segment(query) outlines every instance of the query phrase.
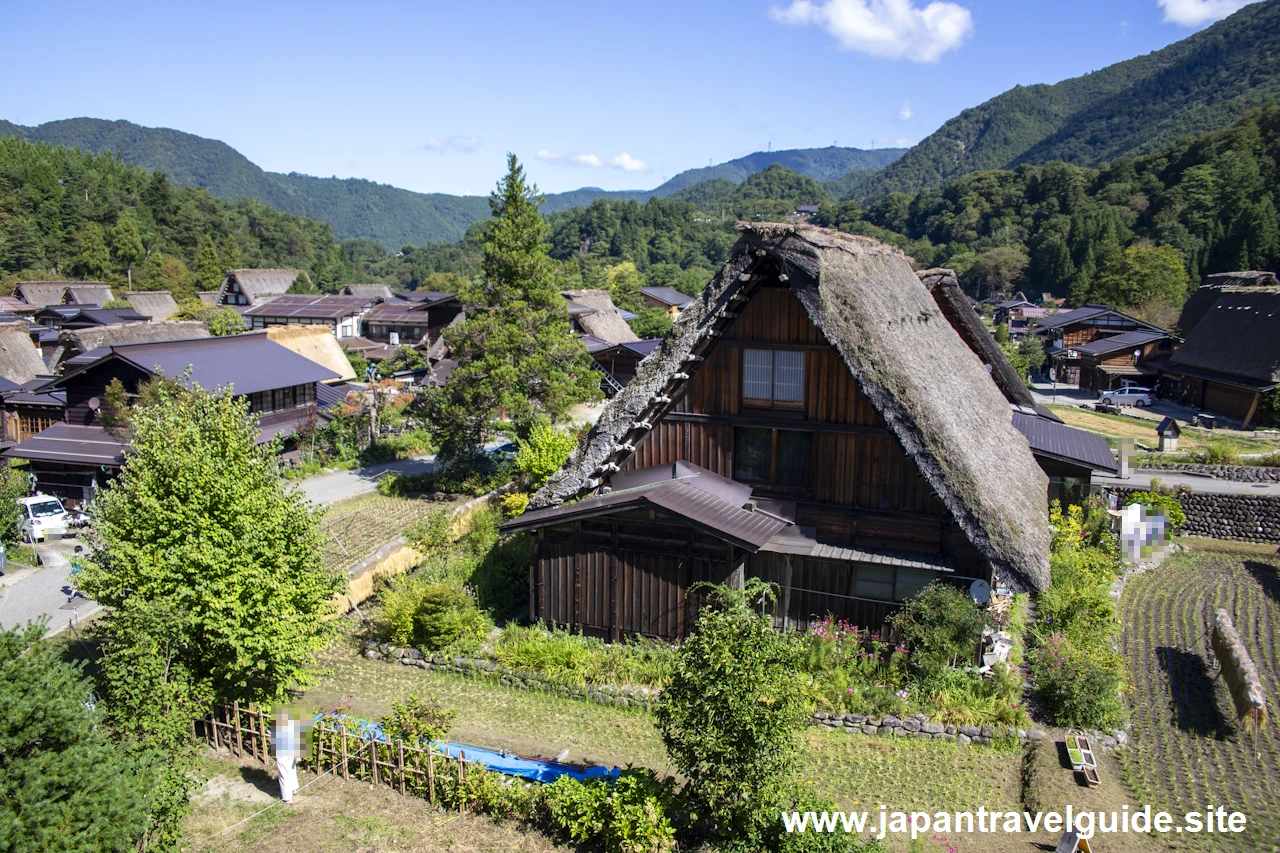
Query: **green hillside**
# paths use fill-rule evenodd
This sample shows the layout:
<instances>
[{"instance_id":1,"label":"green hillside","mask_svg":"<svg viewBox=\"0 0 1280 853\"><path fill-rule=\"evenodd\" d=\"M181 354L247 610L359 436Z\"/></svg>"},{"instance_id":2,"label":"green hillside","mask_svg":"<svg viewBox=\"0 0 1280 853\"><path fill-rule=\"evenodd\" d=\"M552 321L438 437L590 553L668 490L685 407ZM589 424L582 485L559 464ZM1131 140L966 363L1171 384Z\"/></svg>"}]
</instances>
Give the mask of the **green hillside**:
<instances>
[{"instance_id":1,"label":"green hillside","mask_svg":"<svg viewBox=\"0 0 1280 853\"><path fill-rule=\"evenodd\" d=\"M861 200L876 199L890 192L915 193L966 173L1060 160L1079 165L1098 165L1123 155L1151 153L1171 144L1181 136L1222 128L1253 108L1280 96L1280 0L1270 0L1250 6L1206 29L1161 50L1052 85L1017 87L958 115L882 171L844 189Z\"/></svg>"},{"instance_id":2,"label":"green hillside","mask_svg":"<svg viewBox=\"0 0 1280 853\"><path fill-rule=\"evenodd\" d=\"M183 186L207 188L213 195L229 201L250 198L268 203L277 209L331 224L338 239L369 238L388 248L461 240L469 225L488 216L488 197L421 193L360 179L319 178L295 173L283 174L264 171L226 143L167 128L148 128L127 122L75 117L27 128L0 119L0 137L11 136L98 153L115 152L128 164L164 172L171 182ZM598 199L645 201L652 196L663 196L713 177L737 183L777 162L801 174L823 181L880 168L900 156L904 149L864 150L832 147L823 149L760 152L719 165L680 173L654 190L607 191L592 187L547 196L544 214L588 205Z\"/></svg>"}]
</instances>

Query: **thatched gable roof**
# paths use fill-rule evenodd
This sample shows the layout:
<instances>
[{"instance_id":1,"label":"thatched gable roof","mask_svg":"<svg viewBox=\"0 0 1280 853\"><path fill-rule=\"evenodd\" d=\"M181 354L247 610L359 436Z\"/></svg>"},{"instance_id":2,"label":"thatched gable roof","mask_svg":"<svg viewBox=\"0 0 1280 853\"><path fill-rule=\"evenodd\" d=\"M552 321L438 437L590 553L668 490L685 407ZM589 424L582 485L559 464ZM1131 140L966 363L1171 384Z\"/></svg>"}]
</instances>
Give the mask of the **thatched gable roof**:
<instances>
[{"instance_id":1,"label":"thatched gable roof","mask_svg":"<svg viewBox=\"0 0 1280 853\"><path fill-rule=\"evenodd\" d=\"M757 277L786 275L787 285L844 360L862 388L968 537L1005 581L1020 590L1047 588L1049 535L1045 510L1047 480L1020 434L1012 427L1009 405L947 321L900 251L870 239L805 225L742 224L743 234L728 260L698 298L683 311L658 350L642 362L634 380L607 404L596 426L567 462L530 501L533 509L556 505L597 488L601 474L623 459L644 428L639 422L653 423L672 404L668 397L713 342L734 303L747 298Z\"/></svg>"},{"instance_id":2,"label":"thatched gable roof","mask_svg":"<svg viewBox=\"0 0 1280 853\"><path fill-rule=\"evenodd\" d=\"M102 306L114 300L114 296L108 284L97 282L69 283L65 290L63 301L68 304L81 305L95 305Z\"/></svg>"},{"instance_id":3,"label":"thatched gable roof","mask_svg":"<svg viewBox=\"0 0 1280 853\"><path fill-rule=\"evenodd\" d=\"M121 295L135 311L157 321L166 320L177 310L177 304L169 290L157 290L155 291L126 291Z\"/></svg>"},{"instance_id":4,"label":"thatched gable roof","mask_svg":"<svg viewBox=\"0 0 1280 853\"><path fill-rule=\"evenodd\" d=\"M1242 288L1273 288L1280 287L1280 282L1274 273L1263 271L1240 271L1207 275L1200 287L1195 290L1183 305L1178 322L1178 331L1185 338L1213 306L1221 294L1231 289Z\"/></svg>"},{"instance_id":5,"label":"thatched gable roof","mask_svg":"<svg viewBox=\"0 0 1280 853\"><path fill-rule=\"evenodd\" d=\"M1258 388L1280 385L1280 287L1222 288L1213 304L1186 337L1185 341L1169 358L1168 367L1172 370L1186 369L1220 375L1222 379Z\"/></svg>"},{"instance_id":6,"label":"thatched gable roof","mask_svg":"<svg viewBox=\"0 0 1280 853\"><path fill-rule=\"evenodd\" d=\"M68 359L98 348L127 344L183 340L211 337L204 322L160 320L152 322L146 321L104 325L81 329L60 331L58 338L58 349L50 356L51 368L56 368Z\"/></svg>"},{"instance_id":7,"label":"thatched gable roof","mask_svg":"<svg viewBox=\"0 0 1280 853\"><path fill-rule=\"evenodd\" d=\"M0 324L0 376L20 385L29 382L37 376L47 374L47 368L40 351L32 341L27 323L22 322Z\"/></svg>"},{"instance_id":8,"label":"thatched gable roof","mask_svg":"<svg viewBox=\"0 0 1280 853\"><path fill-rule=\"evenodd\" d=\"M86 295L90 292L84 288L89 288L97 294L104 288L108 296L101 302L95 302L91 299L87 302L76 300L80 304L101 304L106 301L110 301L110 290L107 284L99 282L61 281L46 281L42 282L21 282L15 288L15 295L30 305L41 308L62 303L70 288L75 288Z\"/></svg>"},{"instance_id":9,"label":"thatched gable roof","mask_svg":"<svg viewBox=\"0 0 1280 853\"><path fill-rule=\"evenodd\" d=\"M606 290L568 290L561 294L571 302L593 310L589 313L578 313L575 318L586 333L615 344L640 340L620 314Z\"/></svg>"},{"instance_id":10,"label":"thatched gable roof","mask_svg":"<svg viewBox=\"0 0 1280 853\"><path fill-rule=\"evenodd\" d=\"M200 291L197 295L200 301L205 304L211 306L216 306L218 303L220 295L220 291Z\"/></svg>"},{"instance_id":11,"label":"thatched gable roof","mask_svg":"<svg viewBox=\"0 0 1280 853\"><path fill-rule=\"evenodd\" d=\"M225 294L230 283L234 280L249 300L252 305L286 293L301 271L294 269L239 269L228 271L219 292L220 296Z\"/></svg>"},{"instance_id":12,"label":"thatched gable roof","mask_svg":"<svg viewBox=\"0 0 1280 853\"><path fill-rule=\"evenodd\" d=\"M325 382L338 383L357 380L356 374L340 343L327 325L310 325L292 324L285 326L269 326L266 330L268 339L334 372L338 376Z\"/></svg>"},{"instance_id":13,"label":"thatched gable roof","mask_svg":"<svg viewBox=\"0 0 1280 853\"><path fill-rule=\"evenodd\" d=\"M351 284L344 286L340 292L343 295L358 296L373 299L392 300L394 296L389 285L383 284L371 283L369 284Z\"/></svg>"}]
</instances>

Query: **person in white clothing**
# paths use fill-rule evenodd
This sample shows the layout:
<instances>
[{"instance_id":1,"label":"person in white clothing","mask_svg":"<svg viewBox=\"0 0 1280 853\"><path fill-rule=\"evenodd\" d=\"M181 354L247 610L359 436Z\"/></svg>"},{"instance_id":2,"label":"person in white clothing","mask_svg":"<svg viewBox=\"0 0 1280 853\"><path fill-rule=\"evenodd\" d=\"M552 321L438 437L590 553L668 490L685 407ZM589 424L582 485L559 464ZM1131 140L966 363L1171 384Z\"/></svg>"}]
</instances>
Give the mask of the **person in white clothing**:
<instances>
[{"instance_id":1,"label":"person in white clothing","mask_svg":"<svg viewBox=\"0 0 1280 853\"><path fill-rule=\"evenodd\" d=\"M301 755L301 726L298 720L294 719L287 709L281 708L277 712L274 734L274 746L276 754L276 762L282 802L291 803L298 788L296 764Z\"/></svg>"}]
</instances>

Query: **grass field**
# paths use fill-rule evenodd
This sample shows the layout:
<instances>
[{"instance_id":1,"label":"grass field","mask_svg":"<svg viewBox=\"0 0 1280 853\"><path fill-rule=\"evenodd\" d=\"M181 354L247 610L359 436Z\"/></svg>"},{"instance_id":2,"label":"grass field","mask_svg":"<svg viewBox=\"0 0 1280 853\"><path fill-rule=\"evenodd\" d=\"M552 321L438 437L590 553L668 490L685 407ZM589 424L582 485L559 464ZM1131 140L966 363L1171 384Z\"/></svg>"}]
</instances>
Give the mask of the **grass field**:
<instances>
[{"instance_id":1,"label":"grass field","mask_svg":"<svg viewBox=\"0 0 1280 853\"><path fill-rule=\"evenodd\" d=\"M1157 446L1156 421L1122 415L1114 415L1068 406L1049 406L1068 425L1104 435L1115 445L1115 440L1122 437L1133 437L1137 443L1153 448ZM1221 430L1212 432L1202 429L1183 426L1179 440L1179 451L1193 451L1203 449L1207 441L1230 448L1239 454L1266 453L1280 449L1280 439L1255 437L1244 434L1230 434Z\"/></svg>"},{"instance_id":2,"label":"grass field","mask_svg":"<svg viewBox=\"0 0 1280 853\"><path fill-rule=\"evenodd\" d=\"M322 534L325 538L323 557L326 568L344 569L366 557L383 544L403 534L408 527L432 511L451 508L463 502L466 498L435 501L423 498L387 497L380 495L366 495L335 503L328 507L322 519Z\"/></svg>"},{"instance_id":3,"label":"grass field","mask_svg":"<svg viewBox=\"0 0 1280 853\"><path fill-rule=\"evenodd\" d=\"M1207 846L1226 851L1275 851L1280 843L1280 744L1275 719L1263 727L1258 742L1258 762L1253 761L1252 739L1237 726L1227 690L1218 676L1205 631L1216 608L1229 611L1269 690L1268 705L1276 709L1276 680L1280 673L1280 564L1274 546L1251 546L1199 540L1158 568L1128 580L1122 602L1123 630L1120 649L1130 665L1133 693L1129 701L1132 720L1131 745L1124 755L1124 771L1140 800L1179 814L1217 803L1248 815L1249 833L1238 837L1203 837Z\"/></svg>"}]
</instances>

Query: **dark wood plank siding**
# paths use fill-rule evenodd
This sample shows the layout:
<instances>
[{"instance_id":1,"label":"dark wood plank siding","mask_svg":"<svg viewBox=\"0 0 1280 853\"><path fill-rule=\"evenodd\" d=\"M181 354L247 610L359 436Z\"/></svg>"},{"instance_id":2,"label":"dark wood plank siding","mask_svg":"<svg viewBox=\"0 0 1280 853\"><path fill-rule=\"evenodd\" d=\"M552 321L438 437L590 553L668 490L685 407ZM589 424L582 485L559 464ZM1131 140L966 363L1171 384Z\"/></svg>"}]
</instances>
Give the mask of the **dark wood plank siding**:
<instances>
[{"instance_id":1,"label":"dark wood plank siding","mask_svg":"<svg viewBox=\"0 0 1280 853\"><path fill-rule=\"evenodd\" d=\"M769 608L776 627L803 627L811 621L831 614L860 627L879 631L895 607L894 603L855 599L855 573L849 564L808 558L791 557L790 576L787 571L787 557L774 553L761 553L752 556L748 564L748 575L775 585L778 597Z\"/></svg>"}]
</instances>

